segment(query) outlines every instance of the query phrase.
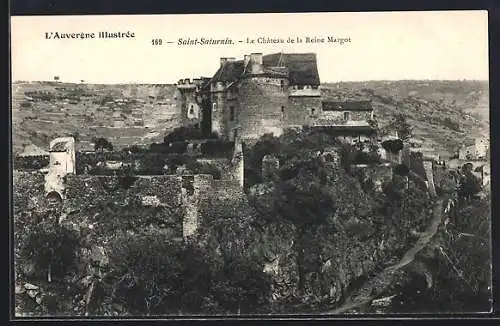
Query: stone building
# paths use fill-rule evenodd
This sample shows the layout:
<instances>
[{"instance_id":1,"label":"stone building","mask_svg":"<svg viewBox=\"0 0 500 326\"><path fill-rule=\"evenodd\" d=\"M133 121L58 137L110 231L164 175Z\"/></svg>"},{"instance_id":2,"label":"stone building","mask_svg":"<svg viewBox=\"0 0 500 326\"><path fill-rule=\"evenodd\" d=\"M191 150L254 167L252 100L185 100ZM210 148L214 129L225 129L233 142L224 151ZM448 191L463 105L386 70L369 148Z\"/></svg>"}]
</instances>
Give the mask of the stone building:
<instances>
[{"instance_id":1,"label":"stone building","mask_svg":"<svg viewBox=\"0 0 500 326\"><path fill-rule=\"evenodd\" d=\"M280 53L265 55L261 53L250 53L240 60L233 58L221 58L219 68L212 77L192 80L187 79L181 80L177 85L180 102L183 113L183 123L197 124L205 134L216 133L223 139L232 140L239 136L243 141L257 139L267 132L279 136L285 128L309 126L332 127L338 131L345 131L350 136L353 131L357 134L371 131L370 121L373 117L373 110L369 101L352 101L342 102L323 99L320 88L320 81L315 53Z\"/></svg>"},{"instance_id":2,"label":"stone building","mask_svg":"<svg viewBox=\"0 0 500 326\"><path fill-rule=\"evenodd\" d=\"M475 139L474 144L466 145L459 149L459 160L483 160L487 158L489 148L489 144L488 140L483 138Z\"/></svg>"},{"instance_id":3,"label":"stone building","mask_svg":"<svg viewBox=\"0 0 500 326\"><path fill-rule=\"evenodd\" d=\"M69 174L75 174L76 168L75 141L73 137L60 137L51 141L49 145L49 167L48 172L45 176L45 192L47 195L56 194L63 200L63 193L65 188L64 183L64 177Z\"/></svg>"},{"instance_id":4,"label":"stone building","mask_svg":"<svg viewBox=\"0 0 500 326\"><path fill-rule=\"evenodd\" d=\"M259 53L252 53L239 60L232 58L221 58L219 68L212 78L186 83L186 79L177 85L179 91L186 95L181 107L196 108L192 100L196 102L201 110L201 128L205 133L216 132L222 139L233 140L238 136L242 139L255 139L266 133L281 134L284 128L291 126L303 125L310 111L319 110L321 103L320 82L317 68L316 57L315 53L293 54L282 53L267 55ZM186 91L186 85L197 84L190 87L194 90L194 95Z\"/></svg>"},{"instance_id":5,"label":"stone building","mask_svg":"<svg viewBox=\"0 0 500 326\"><path fill-rule=\"evenodd\" d=\"M192 80L188 79L182 79L178 81L177 86L176 84L177 89L175 97L177 102L178 107L180 107L181 117L181 125L200 125L202 118L202 114L200 106L201 104L201 97L199 97L200 89L204 83L207 83L210 78L202 78L204 77Z\"/></svg>"}]
</instances>

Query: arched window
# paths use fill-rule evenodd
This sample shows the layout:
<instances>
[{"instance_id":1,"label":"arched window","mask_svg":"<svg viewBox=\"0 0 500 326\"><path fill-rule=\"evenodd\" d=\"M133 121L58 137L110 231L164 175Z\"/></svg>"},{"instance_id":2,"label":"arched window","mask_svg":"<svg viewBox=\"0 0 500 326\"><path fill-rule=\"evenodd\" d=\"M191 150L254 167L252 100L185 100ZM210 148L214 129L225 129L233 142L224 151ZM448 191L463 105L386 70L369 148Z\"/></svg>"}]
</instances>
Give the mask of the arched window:
<instances>
[{"instance_id":1,"label":"arched window","mask_svg":"<svg viewBox=\"0 0 500 326\"><path fill-rule=\"evenodd\" d=\"M344 120L347 121L348 121L350 116L350 112L344 112Z\"/></svg>"}]
</instances>

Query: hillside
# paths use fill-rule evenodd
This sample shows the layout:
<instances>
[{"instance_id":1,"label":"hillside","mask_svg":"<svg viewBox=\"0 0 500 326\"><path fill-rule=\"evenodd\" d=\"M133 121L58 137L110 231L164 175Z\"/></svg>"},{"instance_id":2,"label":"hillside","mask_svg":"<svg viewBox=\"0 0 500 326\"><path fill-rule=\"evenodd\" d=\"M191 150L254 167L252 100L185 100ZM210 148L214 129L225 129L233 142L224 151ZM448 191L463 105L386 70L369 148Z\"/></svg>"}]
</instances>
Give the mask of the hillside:
<instances>
[{"instance_id":1,"label":"hillside","mask_svg":"<svg viewBox=\"0 0 500 326\"><path fill-rule=\"evenodd\" d=\"M23 145L34 144L43 148L47 148L49 141L57 136L72 135L76 136L82 148L87 147L93 137L104 137L108 139L118 148L131 144L147 144L162 139L166 129L177 126L179 112L175 96L176 87L172 85L134 85L130 84L114 85L68 84L51 82L33 82L29 83L14 83L12 91L12 137L14 154L22 149Z\"/></svg>"},{"instance_id":2,"label":"hillside","mask_svg":"<svg viewBox=\"0 0 500 326\"><path fill-rule=\"evenodd\" d=\"M112 85L73 84L50 82L21 82L13 84L12 122L13 152L21 152L24 145L33 144L42 148L47 148L49 141L57 136L72 135L76 136L82 149L88 146L92 137L106 137L118 148L131 144L147 144L161 140L166 130L174 128L179 120L180 109L176 99L176 90L174 85L136 85L132 84ZM444 153L453 151L456 147L478 135L489 134L489 98L488 83L484 81L375 81L371 82L351 82L323 84L323 96L344 99L372 99L377 119L383 123L396 113L404 113L414 128L414 135Z\"/></svg>"},{"instance_id":3,"label":"hillside","mask_svg":"<svg viewBox=\"0 0 500 326\"><path fill-rule=\"evenodd\" d=\"M377 119L383 123L396 113L403 113L413 127L415 137L424 141L424 146L434 147L439 152L443 154L452 152L459 146L478 137L489 137L489 90L487 81L370 81L368 82L354 82L332 83L323 85L324 95L328 97L359 99L369 99L373 101L373 105Z\"/></svg>"}]
</instances>

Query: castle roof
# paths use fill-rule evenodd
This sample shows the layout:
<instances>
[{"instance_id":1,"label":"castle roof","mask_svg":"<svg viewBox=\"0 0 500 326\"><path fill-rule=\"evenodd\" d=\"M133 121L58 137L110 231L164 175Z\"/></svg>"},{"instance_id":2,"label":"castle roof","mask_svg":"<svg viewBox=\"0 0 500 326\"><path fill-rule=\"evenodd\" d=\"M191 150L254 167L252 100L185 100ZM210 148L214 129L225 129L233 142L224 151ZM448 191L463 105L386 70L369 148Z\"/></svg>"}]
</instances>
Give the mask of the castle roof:
<instances>
[{"instance_id":1,"label":"castle roof","mask_svg":"<svg viewBox=\"0 0 500 326\"><path fill-rule=\"evenodd\" d=\"M373 109L372 104L371 106L371 101L334 101L326 100L322 102L322 107L323 111L372 111Z\"/></svg>"},{"instance_id":2,"label":"castle roof","mask_svg":"<svg viewBox=\"0 0 500 326\"><path fill-rule=\"evenodd\" d=\"M288 67L290 84L295 85L319 85L320 81L317 66L316 53L295 53L291 54L281 53L272 54L263 56L263 63L264 67L272 67L283 66Z\"/></svg>"},{"instance_id":3,"label":"castle roof","mask_svg":"<svg viewBox=\"0 0 500 326\"><path fill-rule=\"evenodd\" d=\"M237 61L229 61L224 63L215 74L212 79L212 81L220 81L233 82L237 80L242 76L244 69L244 62L241 60Z\"/></svg>"},{"instance_id":4,"label":"castle roof","mask_svg":"<svg viewBox=\"0 0 500 326\"><path fill-rule=\"evenodd\" d=\"M316 53L296 53L292 54L280 53L265 55L262 58L263 65L265 69L283 67L287 68L289 75L289 80L291 85L319 85L320 81L317 66ZM236 81L241 78L245 69L243 60L236 61L228 61L223 64L214 75L212 79L213 82L219 81L232 82Z\"/></svg>"}]
</instances>

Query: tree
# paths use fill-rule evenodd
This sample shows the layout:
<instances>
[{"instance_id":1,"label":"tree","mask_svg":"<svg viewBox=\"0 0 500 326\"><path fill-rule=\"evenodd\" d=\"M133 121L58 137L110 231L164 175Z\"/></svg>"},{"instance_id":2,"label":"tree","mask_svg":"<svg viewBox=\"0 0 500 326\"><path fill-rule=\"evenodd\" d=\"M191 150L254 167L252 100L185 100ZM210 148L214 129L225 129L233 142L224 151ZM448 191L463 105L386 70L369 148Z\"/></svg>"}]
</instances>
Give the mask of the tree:
<instances>
[{"instance_id":1,"label":"tree","mask_svg":"<svg viewBox=\"0 0 500 326\"><path fill-rule=\"evenodd\" d=\"M392 122L389 125L390 128L394 128L397 132L400 139L404 141L408 140L411 137L412 133L412 129L411 125L408 124L406 118L403 114L396 114L393 118Z\"/></svg>"},{"instance_id":2,"label":"tree","mask_svg":"<svg viewBox=\"0 0 500 326\"><path fill-rule=\"evenodd\" d=\"M172 131L167 133L165 137L164 138L164 143L169 143L178 141L195 140L201 139L204 137L203 136L200 129L195 125L190 125L186 126L183 126L176 128Z\"/></svg>"},{"instance_id":3,"label":"tree","mask_svg":"<svg viewBox=\"0 0 500 326\"><path fill-rule=\"evenodd\" d=\"M223 266L217 271L211 286L211 293L216 301L226 311L230 313L255 313L268 306L271 292L271 281L270 276L264 273L261 265L255 261L242 256L236 256L225 262Z\"/></svg>"},{"instance_id":4,"label":"tree","mask_svg":"<svg viewBox=\"0 0 500 326\"><path fill-rule=\"evenodd\" d=\"M48 282L51 282L54 276L61 277L74 265L76 250L79 245L78 237L76 233L63 227L57 223L57 220L53 215L51 219L47 216L31 229L20 245L21 255L27 261L33 262L39 272L46 275Z\"/></svg>"},{"instance_id":5,"label":"tree","mask_svg":"<svg viewBox=\"0 0 500 326\"><path fill-rule=\"evenodd\" d=\"M106 139L101 137L99 138L95 138L93 139L95 152L96 151L105 151L103 150L113 151L113 145Z\"/></svg>"},{"instance_id":6,"label":"tree","mask_svg":"<svg viewBox=\"0 0 500 326\"><path fill-rule=\"evenodd\" d=\"M466 199L471 199L475 195L479 193L482 189L481 180L477 177L470 171L466 171L460 178L459 188L458 193L459 197Z\"/></svg>"}]
</instances>

